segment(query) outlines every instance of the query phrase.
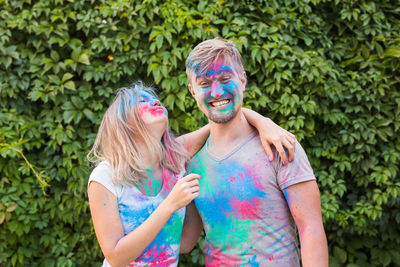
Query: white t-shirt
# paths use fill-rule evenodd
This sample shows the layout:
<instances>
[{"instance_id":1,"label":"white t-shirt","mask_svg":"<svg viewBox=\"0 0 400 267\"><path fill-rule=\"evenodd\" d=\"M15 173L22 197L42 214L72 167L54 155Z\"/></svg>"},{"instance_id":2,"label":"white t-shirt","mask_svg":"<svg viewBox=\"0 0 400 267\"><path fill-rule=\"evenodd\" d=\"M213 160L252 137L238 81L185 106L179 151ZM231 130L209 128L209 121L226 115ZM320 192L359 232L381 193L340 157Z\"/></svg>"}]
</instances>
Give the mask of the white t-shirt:
<instances>
[{"instance_id":1,"label":"white t-shirt","mask_svg":"<svg viewBox=\"0 0 400 267\"><path fill-rule=\"evenodd\" d=\"M156 196L148 196L144 194L135 186L126 186L114 183L112 178L110 166L105 160L99 164L92 172L89 179L88 184L93 181L98 182L110 191L117 198L119 214L124 232L124 235L127 235L143 223L154 211L167 196L181 175L176 175L165 169L162 170L163 180L162 188ZM178 266L179 250L185 209L183 208L174 213L150 245L146 247L141 256L129 264L129 266ZM103 261L103 267L110 266L106 259Z\"/></svg>"}]
</instances>

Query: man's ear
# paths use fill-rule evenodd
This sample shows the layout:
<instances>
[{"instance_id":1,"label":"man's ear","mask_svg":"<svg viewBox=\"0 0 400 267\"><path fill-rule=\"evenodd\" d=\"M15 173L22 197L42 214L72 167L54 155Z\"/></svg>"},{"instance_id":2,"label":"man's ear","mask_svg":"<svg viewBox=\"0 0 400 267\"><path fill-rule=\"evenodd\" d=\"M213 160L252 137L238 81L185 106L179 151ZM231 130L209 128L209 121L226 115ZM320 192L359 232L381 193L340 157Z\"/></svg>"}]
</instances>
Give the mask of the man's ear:
<instances>
[{"instance_id":1,"label":"man's ear","mask_svg":"<svg viewBox=\"0 0 400 267\"><path fill-rule=\"evenodd\" d=\"M195 93L192 87L190 82L189 81L188 87L190 92L193 97L195 97Z\"/></svg>"},{"instance_id":2,"label":"man's ear","mask_svg":"<svg viewBox=\"0 0 400 267\"><path fill-rule=\"evenodd\" d=\"M243 72L240 79L242 83L243 88L243 92L245 90L246 86L247 79L246 76L246 72Z\"/></svg>"}]
</instances>

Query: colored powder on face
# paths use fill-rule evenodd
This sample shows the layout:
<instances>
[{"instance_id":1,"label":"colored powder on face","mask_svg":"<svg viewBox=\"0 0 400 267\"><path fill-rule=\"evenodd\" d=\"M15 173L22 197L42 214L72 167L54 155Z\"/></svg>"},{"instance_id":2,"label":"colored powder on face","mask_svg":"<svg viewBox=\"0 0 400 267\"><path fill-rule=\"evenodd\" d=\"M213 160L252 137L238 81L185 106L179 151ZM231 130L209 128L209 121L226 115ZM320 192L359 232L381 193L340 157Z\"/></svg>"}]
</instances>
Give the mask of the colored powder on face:
<instances>
[{"instance_id":1,"label":"colored powder on face","mask_svg":"<svg viewBox=\"0 0 400 267\"><path fill-rule=\"evenodd\" d=\"M144 118L142 117L146 114L144 113L148 113L152 116L155 117L163 115L167 115L167 112L165 108L161 106L155 106L149 103L140 103L138 107L138 111L139 117Z\"/></svg>"},{"instance_id":2,"label":"colored powder on face","mask_svg":"<svg viewBox=\"0 0 400 267\"><path fill-rule=\"evenodd\" d=\"M188 58L187 57L186 65L191 72L196 75L201 75L201 63L198 61L194 60L192 56L190 54Z\"/></svg>"},{"instance_id":3,"label":"colored powder on face","mask_svg":"<svg viewBox=\"0 0 400 267\"><path fill-rule=\"evenodd\" d=\"M213 79L217 78L214 76L219 75L234 74L234 71L232 67L228 65L226 65L219 63L214 64L211 68L207 70L204 76L202 75L198 77L205 77Z\"/></svg>"},{"instance_id":4,"label":"colored powder on face","mask_svg":"<svg viewBox=\"0 0 400 267\"><path fill-rule=\"evenodd\" d=\"M237 113L241 103L240 90L240 86L237 80L235 79L236 75L232 67L218 63L207 70L206 75L197 77L197 79L201 79L208 82L208 86L198 86L196 90L196 95L201 95L200 100L198 99L199 106L207 115L209 119L217 123L225 123L231 120ZM227 99L231 102L224 107L215 108L209 103L219 99ZM226 78L225 75L229 75Z\"/></svg>"},{"instance_id":5,"label":"colored powder on face","mask_svg":"<svg viewBox=\"0 0 400 267\"><path fill-rule=\"evenodd\" d=\"M144 104L140 104L139 107L139 114L143 114L145 112L149 112L151 115L156 116L161 115L165 113L165 108L161 106L156 105L156 106L150 103L146 103Z\"/></svg>"}]
</instances>

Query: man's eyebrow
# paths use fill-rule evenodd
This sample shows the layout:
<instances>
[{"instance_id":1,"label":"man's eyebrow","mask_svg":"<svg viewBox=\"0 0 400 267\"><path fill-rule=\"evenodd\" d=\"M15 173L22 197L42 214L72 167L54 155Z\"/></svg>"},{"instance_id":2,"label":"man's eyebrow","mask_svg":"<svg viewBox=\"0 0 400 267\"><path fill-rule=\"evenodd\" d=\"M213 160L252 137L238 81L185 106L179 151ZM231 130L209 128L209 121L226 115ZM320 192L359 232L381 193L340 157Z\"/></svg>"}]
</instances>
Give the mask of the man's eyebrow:
<instances>
[{"instance_id":1,"label":"man's eyebrow","mask_svg":"<svg viewBox=\"0 0 400 267\"><path fill-rule=\"evenodd\" d=\"M234 73L231 71L223 71L219 74L222 75L231 75Z\"/></svg>"},{"instance_id":2,"label":"man's eyebrow","mask_svg":"<svg viewBox=\"0 0 400 267\"><path fill-rule=\"evenodd\" d=\"M204 80L207 79L207 76L201 75L203 76L196 76L196 81L200 80Z\"/></svg>"}]
</instances>

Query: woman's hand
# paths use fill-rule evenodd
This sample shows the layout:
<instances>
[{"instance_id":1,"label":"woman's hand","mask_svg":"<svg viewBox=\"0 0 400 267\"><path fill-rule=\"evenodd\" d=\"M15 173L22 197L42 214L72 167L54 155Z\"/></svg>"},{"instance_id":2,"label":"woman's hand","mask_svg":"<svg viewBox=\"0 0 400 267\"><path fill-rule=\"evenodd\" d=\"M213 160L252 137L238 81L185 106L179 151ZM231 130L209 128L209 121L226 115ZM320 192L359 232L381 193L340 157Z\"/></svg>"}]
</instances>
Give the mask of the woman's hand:
<instances>
[{"instance_id":1,"label":"woman's hand","mask_svg":"<svg viewBox=\"0 0 400 267\"><path fill-rule=\"evenodd\" d=\"M257 130L259 131L260 139L268 157L272 162L273 158L273 153L271 149L271 144L273 144L278 152L281 158L283 164L286 164L289 159L290 163L293 159L296 140L295 136L286 130L274 123L271 119L267 118L263 118L262 123L259 123ZM287 155L286 155L284 147L288 150L289 158L287 161Z\"/></svg>"},{"instance_id":2,"label":"woman's hand","mask_svg":"<svg viewBox=\"0 0 400 267\"><path fill-rule=\"evenodd\" d=\"M189 204L194 198L198 197L199 193L199 182L200 176L196 174L190 174L180 179L179 179L168 196L164 201L167 207L171 208L173 212Z\"/></svg>"},{"instance_id":3,"label":"woman's hand","mask_svg":"<svg viewBox=\"0 0 400 267\"><path fill-rule=\"evenodd\" d=\"M274 155L271 149L271 145L274 145L279 154L281 158L282 163L285 164L288 162L284 147L287 149L289 156L289 161L293 161L296 137L292 134L273 122L272 120L268 118L263 116L256 112L246 108L242 108L243 113L249 123L256 127L259 133L261 142L268 157L271 162L274 157Z\"/></svg>"}]
</instances>

